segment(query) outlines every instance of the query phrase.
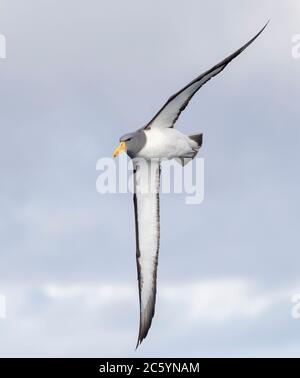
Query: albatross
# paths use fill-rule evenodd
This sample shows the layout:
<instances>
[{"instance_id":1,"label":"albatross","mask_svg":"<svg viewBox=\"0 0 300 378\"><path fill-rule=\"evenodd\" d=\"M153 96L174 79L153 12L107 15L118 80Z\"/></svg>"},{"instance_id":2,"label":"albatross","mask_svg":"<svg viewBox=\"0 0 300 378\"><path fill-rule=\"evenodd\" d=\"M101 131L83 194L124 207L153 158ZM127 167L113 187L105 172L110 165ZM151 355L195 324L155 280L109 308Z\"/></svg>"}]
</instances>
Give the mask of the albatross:
<instances>
[{"instance_id":1,"label":"albatross","mask_svg":"<svg viewBox=\"0 0 300 378\"><path fill-rule=\"evenodd\" d=\"M190 100L202 86L225 69L230 62L237 57L251 44L257 39L267 26L268 22L253 38L235 52L207 71L197 77L183 88L169 98L163 106L145 126L135 131L121 136L119 145L114 152L114 157L125 151L133 161L134 190L133 196L135 219L136 245L136 256L138 280L140 316L139 330L136 349L146 337L150 328L155 311L158 259L160 235L160 221L159 200L161 165L162 159L177 159L183 166L196 156L202 144L202 133L188 136L173 128L181 113L187 106Z\"/></svg>"}]
</instances>

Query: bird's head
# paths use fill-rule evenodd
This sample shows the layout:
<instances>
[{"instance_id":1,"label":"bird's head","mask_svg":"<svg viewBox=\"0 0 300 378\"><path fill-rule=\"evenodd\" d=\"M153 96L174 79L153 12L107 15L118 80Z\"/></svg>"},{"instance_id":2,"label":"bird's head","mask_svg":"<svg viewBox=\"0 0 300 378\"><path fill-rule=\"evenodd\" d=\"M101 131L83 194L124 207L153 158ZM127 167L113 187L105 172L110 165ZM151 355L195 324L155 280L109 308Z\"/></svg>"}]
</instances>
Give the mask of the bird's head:
<instances>
[{"instance_id":1,"label":"bird's head","mask_svg":"<svg viewBox=\"0 0 300 378\"><path fill-rule=\"evenodd\" d=\"M113 156L116 157L122 152L126 152L129 157L132 158L136 157L137 153L143 148L146 142L146 136L144 131L142 130L138 130L138 131L131 133L123 135L120 139L120 143L118 147L114 150Z\"/></svg>"}]
</instances>

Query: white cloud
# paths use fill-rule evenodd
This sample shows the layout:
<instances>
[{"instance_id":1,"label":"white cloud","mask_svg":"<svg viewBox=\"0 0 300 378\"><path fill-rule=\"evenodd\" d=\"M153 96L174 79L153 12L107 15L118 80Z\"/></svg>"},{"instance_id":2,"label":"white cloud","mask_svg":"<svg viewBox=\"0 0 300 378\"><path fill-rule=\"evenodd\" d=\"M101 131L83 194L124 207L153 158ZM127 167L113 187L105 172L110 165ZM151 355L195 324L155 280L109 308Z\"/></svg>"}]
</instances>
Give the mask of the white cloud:
<instances>
[{"instance_id":1,"label":"white cloud","mask_svg":"<svg viewBox=\"0 0 300 378\"><path fill-rule=\"evenodd\" d=\"M172 308L177 308L177 318L183 317L191 321L203 320L210 323L230 320L233 318L253 318L258 317L271 307L285 298L289 302L289 291L280 291L276 290L263 292L259 286L252 282L241 279L218 279L206 281L197 281L185 284L161 284L158 291L158 299L165 308L165 310L173 314ZM43 290L46 297L56 300L81 300L81 303L93 303L102 306L107 306L114 305L119 302L131 302L134 300L138 301L137 288L128 284L124 284L94 283L96 284L68 285L49 284L45 286Z\"/></svg>"},{"instance_id":2,"label":"white cloud","mask_svg":"<svg viewBox=\"0 0 300 378\"><path fill-rule=\"evenodd\" d=\"M148 338L136 356L174 356L179 354L186 356L237 354L242 355L259 353L277 355L284 353L283 343L287 343L288 350L296 350L297 343L294 337L294 328L299 325L291 316L291 294L297 292L296 287L287 289L266 289L252 281L235 278L220 279L182 283L159 283L156 314ZM134 345L138 327L138 295L136 286L125 282L79 282L71 284L61 284L53 282L42 285L2 286L1 291L7 297L7 318L0 322L0 332L4 341L0 346L0 353L4 356L95 356L134 356ZM290 340L275 343L270 350L268 338L257 344L257 335L272 333L272 338L282 339L281 328L290 335ZM237 351L231 348L231 342L237 342L245 349Z\"/></svg>"},{"instance_id":3,"label":"white cloud","mask_svg":"<svg viewBox=\"0 0 300 378\"><path fill-rule=\"evenodd\" d=\"M172 286L163 288L163 297L168 301L175 305L179 305L188 310L188 315L193 319L199 319L209 321L225 321L233 317L253 317L258 316L272 305L277 298L277 294L261 294L259 290L250 282L243 280L214 280L216 281L198 282L180 286L177 288Z\"/></svg>"},{"instance_id":4,"label":"white cloud","mask_svg":"<svg viewBox=\"0 0 300 378\"><path fill-rule=\"evenodd\" d=\"M44 287L44 292L47 297L52 299L59 300L69 299L74 300L80 298L90 301L92 299L93 299L100 304L110 304L119 301L127 300L131 300L134 294L134 291L132 287L128 285L102 284L86 285L88 284L65 285L49 284Z\"/></svg>"}]
</instances>

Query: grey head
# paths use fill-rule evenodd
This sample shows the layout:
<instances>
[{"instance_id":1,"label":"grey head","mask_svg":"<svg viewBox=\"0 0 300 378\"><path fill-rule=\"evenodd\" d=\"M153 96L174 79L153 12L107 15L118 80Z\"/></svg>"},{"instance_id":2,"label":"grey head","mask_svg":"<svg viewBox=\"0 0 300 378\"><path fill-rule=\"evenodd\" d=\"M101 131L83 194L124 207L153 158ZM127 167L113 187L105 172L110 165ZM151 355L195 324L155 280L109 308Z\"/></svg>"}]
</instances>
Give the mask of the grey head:
<instances>
[{"instance_id":1,"label":"grey head","mask_svg":"<svg viewBox=\"0 0 300 378\"><path fill-rule=\"evenodd\" d=\"M126 150L129 157L133 159L134 158L135 158L139 151L145 146L146 142L146 135L144 131L142 130L137 130L137 131L123 135L120 139L120 142L125 142L126 146Z\"/></svg>"}]
</instances>

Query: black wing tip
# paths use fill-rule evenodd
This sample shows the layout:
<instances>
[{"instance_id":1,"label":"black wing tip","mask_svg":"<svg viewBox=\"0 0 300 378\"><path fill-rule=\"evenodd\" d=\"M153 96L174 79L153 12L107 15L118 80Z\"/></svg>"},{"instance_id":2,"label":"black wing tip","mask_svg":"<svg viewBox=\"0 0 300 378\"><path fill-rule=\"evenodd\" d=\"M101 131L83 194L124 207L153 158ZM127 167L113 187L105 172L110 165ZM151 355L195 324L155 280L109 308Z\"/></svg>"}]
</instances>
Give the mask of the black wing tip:
<instances>
[{"instance_id":1,"label":"black wing tip","mask_svg":"<svg viewBox=\"0 0 300 378\"><path fill-rule=\"evenodd\" d=\"M145 338L147 334L147 331L145 335L145 331L144 329L144 333L141 328L141 322L140 324L138 338L137 343L135 349L136 351L137 349L141 344Z\"/></svg>"},{"instance_id":2,"label":"black wing tip","mask_svg":"<svg viewBox=\"0 0 300 378\"><path fill-rule=\"evenodd\" d=\"M263 31L268 25L271 21L271 17L270 20L269 18L262 30Z\"/></svg>"},{"instance_id":3,"label":"black wing tip","mask_svg":"<svg viewBox=\"0 0 300 378\"><path fill-rule=\"evenodd\" d=\"M143 338L138 337L137 343L135 348L135 352L136 351L143 341L145 339Z\"/></svg>"},{"instance_id":4,"label":"black wing tip","mask_svg":"<svg viewBox=\"0 0 300 378\"><path fill-rule=\"evenodd\" d=\"M135 351L147 336L151 326L153 317L154 317L154 311L153 311L150 317L150 318L147 323L143 325L140 322L140 325L138 337L137 343L135 349Z\"/></svg>"},{"instance_id":5,"label":"black wing tip","mask_svg":"<svg viewBox=\"0 0 300 378\"><path fill-rule=\"evenodd\" d=\"M260 31L253 37L251 41L253 41L260 36L267 27L271 20L272 19L269 19Z\"/></svg>"},{"instance_id":6,"label":"black wing tip","mask_svg":"<svg viewBox=\"0 0 300 378\"><path fill-rule=\"evenodd\" d=\"M156 292L156 288L155 286L154 295L151 302L149 302L145 313L140 312L140 321L138 338L135 350L136 350L143 341L146 338L151 327L152 321L155 314L155 306Z\"/></svg>"},{"instance_id":7,"label":"black wing tip","mask_svg":"<svg viewBox=\"0 0 300 378\"><path fill-rule=\"evenodd\" d=\"M222 66L224 66L223 69L234 59L250 46L263 32L269 24L271 20L272 19L269 19L262 29L252 38L240 48L235 52L228 57L229 58L224 59L221 63L217 64L214 68Z\"/></svg>"},{"instance_id":8,"label":"black wing tip","mask_svg":"<svg viewBox=\"0 0 300 378\"><path fill-rule=\"evenodd\" d=\"M250 46L263 32L271 21L271 19L269 19L260 31L250 40L240 48L228 57L218 64L212 67L210 70L199 76L188 84L178 92L169 97L167 101L164 105L147 124L147 125L142 128L145 130L150 129L152 124L156 118L172 100L178 96L182 92L192 84L201 79L205 75L209 73L218 68L220 68L219 73L234 59ZM179 111L172 123L169 127L173 128L180 114L185 108L193 95L187 100L187 102ZM210 80L211 78L207 79Z\"/></svg>"},{"instance_id":9,"label":"black wing tip","mask_svg":"<svg viewBox=\"0 0 300 378\"><path fill-rule=\"evenodd\" d=\"M140 330L138 337L137 343L135 349L136 351L137 349L145 339L146 338L152 322L152 318L149 325L149 326L146 327L142 330Z\"/></svg>"},{"instance_id":10,"label":"black wing tip","mask_svg":"<svg viewBox=\"0 0 300 378\"><path fill-rule=\"evenodd\" d=\"M271 20L270 18L267 22L259 32L246 43L244 45L229 56L223 60L223 61L216 65L211 69L204 74L204 75L218 68L220 69L220 72L224 70L227 65L234 59L237 57L249 47L263 32L267 27ZM200 78L196 78L194 81L195 83L195 81ZM209 81L211 79L210 77Z\"/></svg>"},{"instance_id":11,"label":"black wing tip","mask_svg":"<svg viewBox=\"0 0 300 378\"><path fill-rule=\"evenodd\" d=\"M142 333L142 330L139 331L139 333L137 343L135 349L136 351L146 337L150 328L151 322L148 329L144 329Z\"/></svg>"}]
</instances>

